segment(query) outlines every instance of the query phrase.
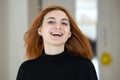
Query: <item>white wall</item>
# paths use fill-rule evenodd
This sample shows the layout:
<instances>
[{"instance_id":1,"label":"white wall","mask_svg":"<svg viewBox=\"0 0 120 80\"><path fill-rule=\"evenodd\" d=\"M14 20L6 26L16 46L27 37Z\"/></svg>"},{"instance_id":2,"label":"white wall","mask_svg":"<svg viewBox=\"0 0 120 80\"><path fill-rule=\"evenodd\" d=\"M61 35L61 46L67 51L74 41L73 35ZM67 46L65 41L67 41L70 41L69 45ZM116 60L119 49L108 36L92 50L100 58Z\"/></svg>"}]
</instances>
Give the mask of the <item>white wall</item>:
<instances>
[{"instance_id":1,"label":"white wall","mask_svg":"<svg viewBox=\"0 0 120 80\"><path fill-rule=\"evenodd\" d=\"M9 32L8 36L9 40L8 44L9 48L9 72L10 70L9 75L9 80L16 80L17 73L20 65L25 59L24 54L25 56L24 42L23 38L24 34L26 31L28 27L32 21L32 20L34 17L38 12L38 0L8 0L8 25L9 25L8 27L9 31L7 32Z\"/></svg>"},{"instance_id":2,"label":"white wall","mask_svg":"<svg viewBox=\"0 0 120 80\"><path fill-rule=\"evenodd\" d=\"M100 65L100 80L119 80L120 78L120 59L119 61L120 55L120 41L119 43L120 39L120 5L119 7L120 0L98 0L98 30L97 28L98 32L98 54ZM101 54L105 51L109 52L109 53L111 56L112 61L109 65L105 65L101 63L100 59L103 54Z\"/></svg>"},{"instance_id":3,"label":"white wall","mask_svg":"<svg viewBox=\"0 0 120 80\"><path fill-rule=\"evenodd\" d=\"M9 57L8 44L9 39L8 41L8 26L7 21L8 23L7 18L8 16L7 15L8 11L7 13L7 0L0 0L0 80L8 80L9 79L8 75L9 71L8 67L8 63L9 59L8 61Z\"/></svg>"},{"instance_id":4,"label":"white wall","mask_svg":"<svg viewBox=\"0 0 120 80\"><path fill-rule=\"evenodd\" d=\"M16 75L17 75L18 68L23 60L24 60L24 48L23 35L25 31L28 26L28 4L27 0L8 0L8 25L7 27L9 31L7 32L9 33L8 36L9 42L8 40L8 44L9 50L8 48L9 54L8 52L9 56L9 80L14 80L16 79Z\"/></svg>"},{"instance_id":5,"label":"white wall","mask_svg":"<svg viewBox=\"0 0 120 80\"><path fill-rule=\"evenodd\" d=\"M73 17L74 16L73 18L75 18L75 4L75 0L42 0L42 4L43 8L44 8L51 5L56 5L63 6L69 10Z\"/></svg>"}]
</instances>

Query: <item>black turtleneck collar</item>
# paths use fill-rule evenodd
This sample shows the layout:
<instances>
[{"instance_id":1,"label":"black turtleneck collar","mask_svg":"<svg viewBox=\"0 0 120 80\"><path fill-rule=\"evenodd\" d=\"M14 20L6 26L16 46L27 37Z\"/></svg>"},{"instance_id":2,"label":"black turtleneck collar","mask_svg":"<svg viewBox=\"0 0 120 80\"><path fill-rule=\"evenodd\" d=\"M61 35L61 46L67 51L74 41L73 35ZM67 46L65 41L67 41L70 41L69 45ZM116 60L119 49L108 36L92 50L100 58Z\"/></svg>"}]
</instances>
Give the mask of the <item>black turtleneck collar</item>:
<instances>
[{"instance_id":1,"label":"black turtleneck collar","mask_svg":"<svg viewBox=\"0 0 120 80\"><path fill-rule=\"evenodd\" d=\"M67 58L68 60L70 56L71 56L68 52L66 48L65 47L64 51L56 55L49 55L45 54L45 51L43 49L42 56L42 57L49 61L56 62L63 62L67 60Z\"/></svg>"}]
</instances>

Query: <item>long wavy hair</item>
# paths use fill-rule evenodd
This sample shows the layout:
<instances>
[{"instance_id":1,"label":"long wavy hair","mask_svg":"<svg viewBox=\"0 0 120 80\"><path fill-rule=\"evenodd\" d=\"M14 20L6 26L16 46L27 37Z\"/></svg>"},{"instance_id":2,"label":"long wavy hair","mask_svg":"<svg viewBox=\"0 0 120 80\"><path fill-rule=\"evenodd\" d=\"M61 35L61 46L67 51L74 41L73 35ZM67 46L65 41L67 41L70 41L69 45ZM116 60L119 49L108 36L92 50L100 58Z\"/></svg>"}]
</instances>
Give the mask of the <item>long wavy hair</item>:
<instances>
[{"instance_id":1,"label":"long wavy hair","mask_svg":"<svg viewBox=\"0 0 120 80\"><path fill-rule=\"evenodd\" d=\"M41 36L39 36L38 32L38 28L42 25L44 18L45 15L51 11L56 10L60 10L64 12L68 17L70 22L70 27L72 35L71 36L65 44L66 49L67 47L68 52L74 55L80 56L88 59L92 59L93 56L92 53L90 44L87 38L86 37L81 31L72 17L68 11L68 9L67 11L64 7L60 6L50 6L46 8L39 13L31 25L27 31L24 36L25 44L26 52L26 56L27 60L35 59L36 58L40 56L41 56L42 52L44 48L43 47L43 40Z\"/></svg>"}]
</instances>

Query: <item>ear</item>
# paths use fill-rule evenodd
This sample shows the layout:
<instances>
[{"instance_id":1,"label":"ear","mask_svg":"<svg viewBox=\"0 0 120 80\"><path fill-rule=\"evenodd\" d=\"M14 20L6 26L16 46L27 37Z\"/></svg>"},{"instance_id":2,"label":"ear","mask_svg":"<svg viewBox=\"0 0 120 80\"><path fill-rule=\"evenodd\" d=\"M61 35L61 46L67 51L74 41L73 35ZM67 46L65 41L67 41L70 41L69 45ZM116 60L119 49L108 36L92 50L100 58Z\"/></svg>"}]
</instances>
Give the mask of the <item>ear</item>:
<instances>
[{"instance_id":1,"label":"ear","mask_svg":"<svg viewBox=\"0 0 120 80\"><path fill-rule=\"evenodd\" d=\"M41 32L42 28L43 27L39 27L38 29L38 33L41 37L42 34Z\"/></svg>"},{"instance_id":2,"label":"ear","mask_svg":"<svg viewBox=\"0 0 120 80\"><path fill-rule=\"evenodd\" d=\"M69 38L70 38L72 34L70 30L68 37Z\"/></svg>"}]
</instances>

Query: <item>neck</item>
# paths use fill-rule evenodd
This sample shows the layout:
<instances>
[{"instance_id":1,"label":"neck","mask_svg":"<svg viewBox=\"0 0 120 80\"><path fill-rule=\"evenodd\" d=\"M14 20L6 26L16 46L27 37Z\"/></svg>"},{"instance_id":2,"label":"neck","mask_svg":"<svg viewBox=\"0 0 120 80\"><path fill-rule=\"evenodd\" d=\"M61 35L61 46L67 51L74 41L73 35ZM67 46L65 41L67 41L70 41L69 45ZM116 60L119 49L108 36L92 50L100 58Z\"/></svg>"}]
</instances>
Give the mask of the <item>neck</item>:
<instances>
[{"instance_id":1,"label":"neck","mask_svg":"<svg viewBox=\"0 0 120 80\"><path fill-rule=\"evenodd\" d=\"M52 45L44 45L44 49L46 54L49 55L56 55L62 53L64 50L64 45L60 45L62 46L58 45L60 46L54 45L50 46Z\"/></svg>"}]
</instances>

